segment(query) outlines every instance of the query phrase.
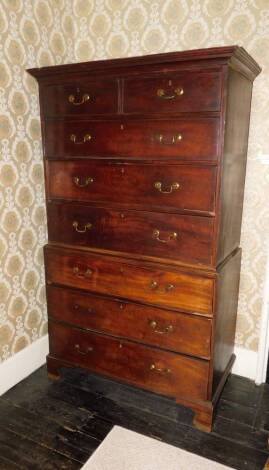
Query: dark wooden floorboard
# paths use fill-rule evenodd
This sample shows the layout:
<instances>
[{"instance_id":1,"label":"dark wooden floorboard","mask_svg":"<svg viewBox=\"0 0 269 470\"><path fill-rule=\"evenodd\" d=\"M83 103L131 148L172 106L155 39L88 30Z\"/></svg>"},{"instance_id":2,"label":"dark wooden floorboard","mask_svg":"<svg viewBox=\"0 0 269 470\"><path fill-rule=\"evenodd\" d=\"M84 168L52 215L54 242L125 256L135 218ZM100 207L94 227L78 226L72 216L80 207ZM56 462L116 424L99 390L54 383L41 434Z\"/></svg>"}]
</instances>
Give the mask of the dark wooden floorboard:
<instances>
[{"instance_id":1,"label":"dark wooden floorboard","mask_svg":"<svg viewBox=\"0 0 269 470\"><path fill-rule=\"evenodd\" d=\"M173 400L105 379L78 369L64 370L59 381L52 382L48 380L45 367L43 367L5 394L0 400L0 470L27 469L79 469L112 428L116 424L227 465L239 470L262 470L268 455L269 415L269 385L257 387L249 380L234 375L229 378L220 401L212 433L207 434L191 427L192 412L185 408L177 406Z\"/></svg>"}]
</instances>

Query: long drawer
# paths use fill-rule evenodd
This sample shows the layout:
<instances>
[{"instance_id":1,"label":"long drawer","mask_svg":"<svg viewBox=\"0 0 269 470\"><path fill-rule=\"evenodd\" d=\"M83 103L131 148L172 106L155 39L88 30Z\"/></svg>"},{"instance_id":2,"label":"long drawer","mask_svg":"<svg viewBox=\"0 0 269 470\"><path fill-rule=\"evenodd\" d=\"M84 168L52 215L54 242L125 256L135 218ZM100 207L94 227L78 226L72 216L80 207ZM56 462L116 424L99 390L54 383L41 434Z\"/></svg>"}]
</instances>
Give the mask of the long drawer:
<instances>
[{"instance_id":1,"label":"long drawer","mask_svg":"<svg viewBox=\"0 0 269 470\"><path fill-rule=\"evenodd\" d=\"M160 113L194 112L205 111L219 111L221 103L221 74L217 71L186 71L182 72L158 73L159 76L127 78L124 81L123 104L123 109L125 113Z\"/></svg>"},{"instance_id":2,"label":"long drawer","mask_svg":"<svg viewBox=\"0 0 269 470\"><path fill-rule=\"evenodd\" d=\"M153 391L174 396L180 396L204 400L207 399L207 391L209 368L209 362L203 360L186 357L181 355L144 346L128 341L119 340L106 336L84 331L55 323L50 321L49 328L50 354L55 357L106 375L117 378Z\"/></svg>"},{"instance_id":3,"label":"long drawer","mask_svg":"<svg viewBox=\"0 0 269 470\"><path fill-rule=\"evenodd\" d=\"M45 117L58 117L70 115L72 116L83 115L99 114L103 115L113 113L117 113L118 109L118 87L117 80L92 80L80 78L77 82L68 83L59 85L48 85L42 89L41 97L43 113Z\"/></svg>"},{"instance_id":4,"label":"long drawer","mask_svg":"<svg viewBox=\"0 0 269 470\"><path fill-rule=\"evenodd\" d=\"M109 256L95 255L86 251L63 249L55 246L47 245L45 249L47 282L83 289L103 294L140 301L173 309L212 315L214 288L214 279L206 276L191 274L179 269L170 270L160 267L149 267L138 261L133 262Z\"/></svg>"},{"instance_id":5,"label":"long drawer","mask_svg":"<svg viewBox=\"0 0 269 470\"><path fill-rule=\"evenodd\" d=\"M84 246L122 253L167 259L193 264L211 265L213 261L214 218L195 216L131 210L114 210L102 207L95 207L79 204L52 202L48 204L48 228L49 240L54 242ZM56 219L59 224L54 224Z\"/></svg>"},{"instance_id":6,"label":"long drawer","mask_svg":"<svg viewBox=\"0 0 269 470\"><path fill-rule=\"evenodd\" d=\"M56 161L46 161L47 175L48 198L61 198L87 202L106 202L141 208L151 206L151 210L159 210L164 209L168 211L178 210L214 213L215 209L215 200L217 168L215 166L174 164L156 162L152 165L144 162L131 163L110 161L90 160Z\"/></svg>"},{"instance_id":7,"label":"long drawer","mask_svg":"<svg viewBox=\"0 0 269 470\"><path fill-rule=\"evenodd\" d=\"M154 120L102 121L58 121L50 120L45 122L45 156L49 158L86 157L129 157L139 159L155 159L172 158L190 161L201 160L217 161L219 150L218 138L219 130L219 119L205 118L204 119L172 120Z\"/></svg>"},{"instance_id":8,"label":"long drawer","mask_svg":"<svg viewBox=\"0 0 269 470\"><path fill-rule=\"evenodd\" d=\"M188 354L209 359L211 343L211 319L200 316L179 313L126 301L99 296L70 289L48 286L47 291L47 298L49 318L75 325L84 329L89 329L131 339L147 344L174 351Z\"/></svg>"}]
</instances>

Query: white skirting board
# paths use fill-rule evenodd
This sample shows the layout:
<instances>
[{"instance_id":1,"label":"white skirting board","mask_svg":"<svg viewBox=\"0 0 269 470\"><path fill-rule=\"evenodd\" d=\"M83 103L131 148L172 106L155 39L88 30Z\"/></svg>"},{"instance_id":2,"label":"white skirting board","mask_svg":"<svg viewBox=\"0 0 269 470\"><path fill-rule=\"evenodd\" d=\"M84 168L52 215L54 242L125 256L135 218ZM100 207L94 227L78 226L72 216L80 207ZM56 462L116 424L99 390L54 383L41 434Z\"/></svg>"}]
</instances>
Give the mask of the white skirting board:
<instances>
[{"instance_id":1,"label":"white skirting board","mask_svg":"<svg viewBox=\"0 0 269 470\"><path fill-rule=\"evenodd\" d=\"M232 370L232 373L238 375L254 380L256 380L257 368L258 353L254 351L239 347L235 347L234 352L236 356L235 363Z\"/></svg>"},{"instance_id":2,"label":"white skirting board","mask_svg":"<svg viewBox=\"0 0 269 470\"><path fill-rule=\"evenodd\" d=\"M33 343L29 346L7 360L0 364L0 397L8 390L35 371L45 363L49 348L48 345L48 334ZM238 347L235 347L236 360L232 370L232 373L256 380L257 360L258 356L257 352Z\"/></svg>"},{"instance_id":3,"label":"white skirting board","mask_svg":"<svg viewBox=\"0 0 269 470\"><path fill-rule=\"evenodd\" d=\"M8 390L28 376L44 364L49 350L48 341L48 334L39 339L10 358L0 364L0 396L4 394Z\"/></svg>"}]
</instances>

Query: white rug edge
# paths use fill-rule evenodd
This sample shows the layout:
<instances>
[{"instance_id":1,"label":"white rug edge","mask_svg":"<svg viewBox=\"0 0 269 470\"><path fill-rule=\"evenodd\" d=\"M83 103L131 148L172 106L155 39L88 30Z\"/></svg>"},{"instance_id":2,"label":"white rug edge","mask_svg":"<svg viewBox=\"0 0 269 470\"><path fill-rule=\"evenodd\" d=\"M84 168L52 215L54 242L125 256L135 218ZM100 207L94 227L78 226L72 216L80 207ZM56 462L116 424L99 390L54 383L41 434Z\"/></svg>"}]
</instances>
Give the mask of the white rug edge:
<instances>
[{"instance_id":1,"label":"white rug edge","mask_svg":"<svg viewBox=\"0 0 269 470\"><path fill-rule=\"evenodd\" d=\"M124 432L140 439L142 438L145 441L152 442L153 440L155 446L157 443L164 448L176 450L184 456L191 459L198 459L203 466L202 469L208 469L212 468L218 470L232 470L232 468L218 462L188 451L184 449L177 447L159 440L152 437L141 434L135 431L130 430L121 426L115 425L108 434L81 469L82 470L107 470L107 467L101 467L98 461L105 448L108 444L110 440L114 438L114 434L120 432ZM116 470L125 470L126 466L122 467L118 466ZM179 470L188 470L187 468L179 467ZM142 467L137 467L137 470L142 470ZM162 470L160 467L158 470Z\"/></svg>"}]
</instances>

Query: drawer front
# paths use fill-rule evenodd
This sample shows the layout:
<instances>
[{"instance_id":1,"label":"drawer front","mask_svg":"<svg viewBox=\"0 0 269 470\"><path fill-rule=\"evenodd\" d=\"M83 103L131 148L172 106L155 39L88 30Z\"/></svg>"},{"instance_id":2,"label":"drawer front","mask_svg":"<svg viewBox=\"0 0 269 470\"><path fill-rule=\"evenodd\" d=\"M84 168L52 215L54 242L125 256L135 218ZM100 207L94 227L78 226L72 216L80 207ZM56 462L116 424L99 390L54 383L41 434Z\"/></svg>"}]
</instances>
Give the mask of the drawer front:
<instances>
[{"instance_id":1,"label":"drawer front","mask_svg":"<svg viewBox=\"0 0 269 470\"><path fill-rule=\"evenodd\" d=\"M191 161L200 160L217 160L218 150L219 119L206 119L194 120L132 121L121 123L117 121L56 121L50 120L45 123L45 154L48 158L83 157L129 157L139 159L156 158L154 159L173 158Z\"/></svg>"},{"instance_id":2,"label":"drawer front","mask_svg":"<svg viewBox=\"0 0 269 470\"><path fill-rule=\"evenodd\" d=\"M148 306L128 302L117 299L110 299L90 294L85 294L68 289L60 288L53 286L48 286L47 292L48 312L50 318L69 323L85 329L89 329L127 338L166 349L210 359L211 325L212 320L204 317L173 312Z\"/></svg>"},{"instance_id":3,"label":"drawer front","mask_svg":"<svg viewBox=\"0 0 269 470\"><path fill-rule=\"evenodd\" d=\"M212 314L212 305L214 280L205 276L193 275L180 271L168 271L161 268L154 268L143 266L141 262L132 262L75 250L74 251L48 246L45 246L47 282L89 290L98 293L140 301L173 309L208 314Z\"/></svg>"},{"instance_id":4,"label":"drawer front","mask_svg":"<svg viewBox=\"0 0 269 470\"><path fill-rule=\"evenodd\" d=\"M47 161L48 198L61 198L81 201L118 203L135 207L150 206L152 210L172 210L208 212L215 213L215 201L216 179L217 172L216 167L210 166L175 164L165 164L154 162L154 165L143 163L116 163L112 161L105 162L96 160L76 161Z\"/></svg>"},{"instance_id":5,"label":"drawer front","mask_svg":"<svg viewBox=\"0 0 269 470\"><path fill-rule=\"evenodd\" d=\"M50 322L49 326L50 352L55 357L106 375L164 394L179 396L184 396L203 400L207 399L207 390L209 370L209 362L201 360L189 358L181 355L144 346L134 343L92 333Z\"/></svg>"},{"instance_id":6,"label":"drawer front","mask_svg":"<svg viewBox=\"0 0 269 470\"><path fill-rule=\"evenodd\" d=\"M186 71L181 73L158 74L158 77L144 78L132 78L124 80L124 93L123 108L125 113L171 113L188 112L211 111L219 111L221 103L221 73L214 71L206 72Z\"/></svg>"},{"instance_id":7,"label":"drawer front","mask_svg":"<svg viewBox=\"0 0 269 470\"><path fill-rule=\"evenodd\" d=\"M107 80L91 81L81 79L78 84L57 85L45 86L42 90L41 94L42 108L44 116L47 117L71 115L83 115L102 114L117 113L118 107L118 86L116 80Z\"/></svg>"},{"instance_id":8,"label":"drawer front","mask_svg":"<svg viewBox=\"0 0 269 470\"><path fill-rule=\"evenodd\" d=\"M49 240L54 242L79 245L116 252L159 258L170 259L191 264L200 264L211 265L213 261L214 218L187 215L169 214L153 212L124 210L112 210L108 208L102 208L76 204L48 203L48 226ZM58 223L54 224L56 219Z\"/></svg>"}]
</instances>

